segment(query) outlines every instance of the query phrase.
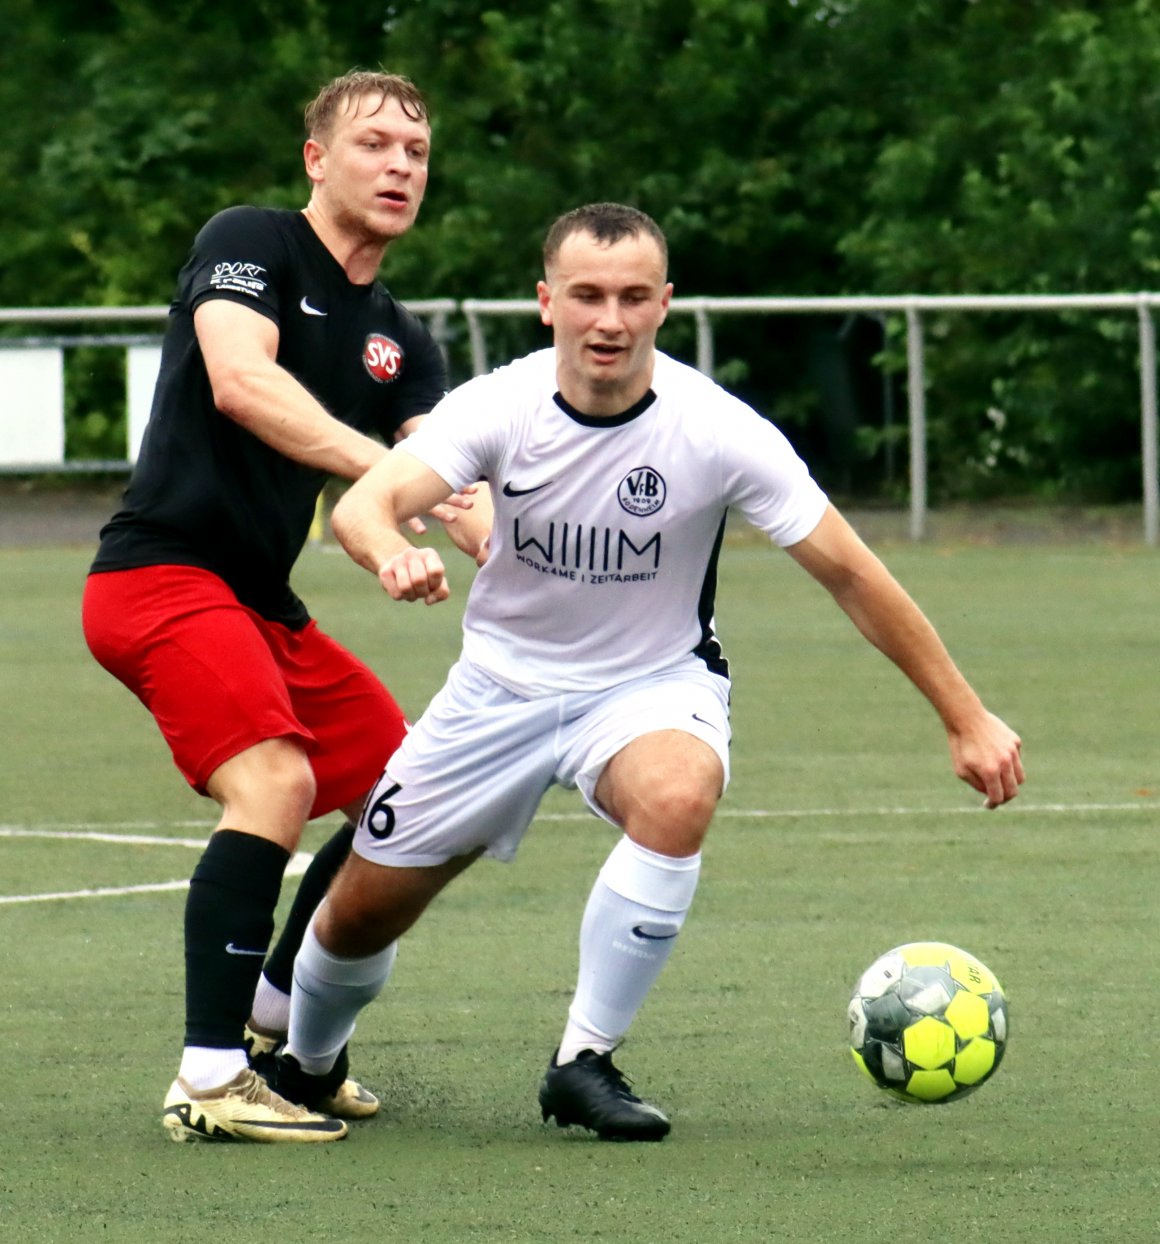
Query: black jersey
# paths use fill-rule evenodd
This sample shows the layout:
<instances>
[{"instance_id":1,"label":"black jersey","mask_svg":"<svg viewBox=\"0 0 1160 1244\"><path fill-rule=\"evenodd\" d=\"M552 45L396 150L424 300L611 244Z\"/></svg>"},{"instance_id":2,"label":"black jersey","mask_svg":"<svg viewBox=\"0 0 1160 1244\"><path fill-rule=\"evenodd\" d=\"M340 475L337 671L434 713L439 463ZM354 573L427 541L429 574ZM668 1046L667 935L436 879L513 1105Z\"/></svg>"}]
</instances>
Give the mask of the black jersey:
<instances>
[{"instance_id":1,"label":"black jersey","mask_svg":"<svg viewBox=\"0 0 1160 1244\"><path fill-rule=\"evenodd\" d=\"M215 216L200 230L180 277L171 308L151 414L137 462L119 510L102 531L94 573L167 563L205 568L225 579L241 601L268 619L299 628L310 618L289 584L290 571L307 538L326 473L292 461L217 410L194 329L193 312L206 299L223 298L249 306L273 320L280 330L276 362L297 378L335 418L390 445L401 424L430 410L448 388L442 353L424 325L397 302L381 284L354 285L300 212L236 206Z\"/></svg>"}]
</instances>

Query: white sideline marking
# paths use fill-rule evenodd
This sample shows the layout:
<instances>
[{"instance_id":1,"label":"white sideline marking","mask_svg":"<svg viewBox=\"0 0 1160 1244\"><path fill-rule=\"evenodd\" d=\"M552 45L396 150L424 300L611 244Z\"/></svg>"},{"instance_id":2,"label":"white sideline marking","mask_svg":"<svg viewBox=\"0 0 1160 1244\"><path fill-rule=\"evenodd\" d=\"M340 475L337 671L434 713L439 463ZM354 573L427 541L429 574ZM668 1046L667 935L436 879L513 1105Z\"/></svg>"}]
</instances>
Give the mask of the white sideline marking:
<instances>
[{"instance_id":1,"label":"white sideline marking","mask_svg":"<svg viewBox=\"0 0 1160 1244\"><path fill-rule=\"evenodd\" d=\"M90 823L64 824L40 828L0 825L0 838L27 838L79 840L121 845L172 846L200 850L204 848L211 824L202 822L185 821L169 823L178 827L205 829L206 838L176 838L144 833L115 833ZM979 814L984 810L981 805L952 808L904 807L778 809L721 809L716 817L735 819L751 818L784 819L886 817L941 817ZM1154 799L1142 797L1139 801L1128 803L1015 803L1001 810L1003 815L1028 814L1072 814L1114 812L1156 812L1160 806ZM188 879L135 886L86 889L28 895L0 896L0 905L4 905L182 890L188 887ZM536 819L551 822L590 820L595 815L586 808L574 813L540 813ZM300 852L293 857L286 871L286 876L300 876L306 869L314 856ZM163 828L166 822L147 822L125 827L140 830Z\"/></svg>"},{"instance_id":2,"label":"white sideline marking","mask_svg":"<svg viewBox=\"0 0 1160 1244\"><path fill-rule=\"evenodd\" d=\"M1142 798L1138 801L1129 803L1095 803L1077 804L1049 803L1035 804L1015 802L1000 809L985 809L982 804L969 807L939 808L903 807L882 807L872 808L785 810L722 810L717 816L787 818L858 816L942 816L975 815L984 811L1000 812L1005 815L1040 813L1067 813L1141 811L1160 811L1160 802Z\"/></svg>"},{"instance_id":3,"label":"white sideline marking","mask_svg":"<svg viewBox=\"0 0 1160 1244\"><path fill-rule=\"evenodd\" d=\"M122 896L132 894L182 890L188 888L189 880L181 880L168 882L127 887L115 887L44 893L32 895L0 896L0 905L19 904L83 898Z\"/></svg>"},{"instance_id":4,"label":"white sideline marking","mask_svg":"<svg viewBox=\"0 0 1160 1244\"><path fill-rule=\"evenodd\" d=\"M0 824L0 838L23 838L79 840L123 845L172 846L203 851L207 838L189 839L139 834L117 834L82 826L66 826L37 829ZM136 894L186 890L190 884L188 879L121 887L106 887L13 896L0 895L0 905L6 905L88 898L114 897ZM305 872L314 855L300 851L290 860L285 876L298 876ZM201 825L194 822L181 822L185 826Z\"/></svg>"},{"instance_id":5,"label":"white sideline marking","mask_svg":"<svg viewBox=\"0 0 1160 1244\"><path fill-rule=\"evenodd\" d=\"M784 819L905 816L910 817L940 817L966 815L974 816L987 811L981 804L968 807L871 807L792 809L719 809L713 818L761 818ZM991 811L1004 816L1017 814L1068 813L1139 811L1160 812L1160 800L1142 798L1136 803L1083 803L1075 804L1049 803L1035 804L1016 802ZM586 811L575 813L540 813L536 819L548 821L566 821L584 819L594 814Z\"/></svg>"},{"instance_id":6,"label":"white sideline marking","mask_svg":"<svg viewBox=\"0 0 1160 1244\"><path fill-rule=\"evenodd\" d=\"M120 834L89 829L83 826L67 826L39 829L0 825L0 837L81 840L130 845L151 845L184 847L204 850L208 837L197 839L185 839L151 835L131 834Z\"/></svg>"}]
</instances>

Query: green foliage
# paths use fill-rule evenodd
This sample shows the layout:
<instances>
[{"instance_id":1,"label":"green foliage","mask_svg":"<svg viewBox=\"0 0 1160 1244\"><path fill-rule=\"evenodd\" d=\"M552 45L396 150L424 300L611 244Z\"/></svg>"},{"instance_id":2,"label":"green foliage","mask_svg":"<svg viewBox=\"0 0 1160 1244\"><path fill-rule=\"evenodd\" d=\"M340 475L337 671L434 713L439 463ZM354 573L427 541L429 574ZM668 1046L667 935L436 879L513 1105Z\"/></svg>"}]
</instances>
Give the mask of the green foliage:
<instances>
[{"instance_id":1,"label":"green foliage","mask_svg":"<svg viewBox=\"0 0 1160 1244\"><path fill-rule=\"evenodd\" d=\"M300 157L301 110L318 83L345 67L343 49L336 48L328 6L315 0L228 5L192 0L160 7L145 0L116 0L87 19L71 5L14 0L27 11L32 28L44 27L39 59L12 61L2 79L13 96L21 83L29 98L42 101L45 67L59 83L43 103L22 106L37 125L32 141L22 132L20 196L6 177L5 197L32 199L37 222L30 236L8 230L0 244L0 303L22 305L118 305L169 300L175 275L197 228L212 213L238 200L285 206L304 202L306 195Z\"/></svg>"},{"instance_id":2,"label":"green foliage","mask_svg":"<svg viewBox=\"0 0 1160 1244\"><path fill-rule=\"evenodd\" d=\"M184 0L162 7L140 0L84 6L72 0L9 0L10 26L22 34L0 47L0 104L11 121L0 157L0 306L164 302L195 230L212 212L239 200L295 207L307 199L300 155L300 111L320 82L353 66L381 65L413 76L431 100L435 125L432 176L420 228L391 249L388 279L402 298L529 296L547 223L577 202L620 198L649 210L669 233L677 293L716 295L1103 291L1148 288L1160 270L1160 75L1160 7L1148 0L1109 5L1071 0L643 0L400 0L359 7L328 0L258 0L246 5ZM1110 499L1137 495L1139 467L1135 322L1043 313L928 324L932 490L935 500L1015 491ZM719 336L719 373L785 424L833 479L882 486L857 463L893 439L880 396L863 394L838 418L826 398L881 348L844 336L845 326L803 323L733 325ZM497 333L497 349L522 348L529 334L510 325ZM834 424L845 423L840 456L832 456ZM829 351L828 377L809 363Z\"/></svg>"},{"instance_id":3,"label":"green foliage","mask_svg":"<svg viewBox=\"0 0 1160 1244\"><path fill-rule=\"evenodd\" d=\"M1118 6L1030 4L1025 0L892 6L882 0L861 5L854 23L862 36L863 73L879 80L888 61L903 69L905 90L881 112L888 127L866 179L868 212L839 248L860 288L882 292L1078 293L1148 288L1160 253L1155 211L1160 10L1146 2ZM986 495L1001 491L1047 491L1094 499L1132 495L1140 473L1135 319L1039 315L929 324L935 496Z\"/></svg>"},{"instance_id":4,"label":"green foliage","mask_svg":"<svg viewBox=\"0 0 1160 1244\"><path fill-rule=\"evenodd\" d=\"M115 462L126 457L126 423L124 415L125 354L118 348L82 346L65 351L65 398L66 460L91 460Z\"/></svg>"}]
</instances>

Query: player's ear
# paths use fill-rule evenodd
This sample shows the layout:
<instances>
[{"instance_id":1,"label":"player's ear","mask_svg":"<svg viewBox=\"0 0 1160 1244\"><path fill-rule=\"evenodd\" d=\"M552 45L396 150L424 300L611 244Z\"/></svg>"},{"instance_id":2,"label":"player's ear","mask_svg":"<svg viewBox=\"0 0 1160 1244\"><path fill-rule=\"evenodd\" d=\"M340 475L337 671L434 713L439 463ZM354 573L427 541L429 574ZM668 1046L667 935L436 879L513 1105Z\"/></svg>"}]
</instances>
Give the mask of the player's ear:
<instances>
[{"instance_id":1,"label":"player's ear","mask_svg":"<svg viewBox=\"0 0 1160 1244\"><path fill-rule=\"evenodd\" d=\"M551 307L551 289L545 281L541 280L537 284L537 296L539 304L541 322L546 326L552 326Z\"/></svg>"},{"instance_id":2,"label":"player's ear","mask_svg":"<svg viewBox=\"0 0 1160 1244\"><path fill-rule=\"evenodd\" d=\"M326 149L323 145L313 138L309 138L305 141L303 152L304 166L309 180L316 184L324 180L324 164Z\"/></svg>"}]
</instances>

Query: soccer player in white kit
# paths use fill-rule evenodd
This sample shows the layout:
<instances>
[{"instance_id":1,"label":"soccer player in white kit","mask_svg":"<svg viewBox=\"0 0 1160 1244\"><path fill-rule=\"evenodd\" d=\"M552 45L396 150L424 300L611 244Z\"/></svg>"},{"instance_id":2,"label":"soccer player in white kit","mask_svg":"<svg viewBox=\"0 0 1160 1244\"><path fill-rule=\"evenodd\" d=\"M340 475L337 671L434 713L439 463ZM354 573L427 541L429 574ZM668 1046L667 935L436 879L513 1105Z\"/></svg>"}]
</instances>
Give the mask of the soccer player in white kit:
<instances>
[{"instance_id":1,"label":"soccer player in white kit","mask_svg":"<svg viewBox=\"0 0 1160 1244\"><path fill-rule=\"evenodd\" d=\"M334 528L347 551L397 600L439 602L450 594L438 553L409 543L400 525L482 478L490 482L496 510L489 551L465 605L463 652L444 686L393 757L363 810L352 853L316 915L295 964L289 1040L271 1072L277 1091L309 1106L348 1070L346 1047L359 1011L386 984L399 939L443 887L482 854L509 861L551 784L578 788L593 811L623 831L593 886L581 926L578 980L560 1043L539 1090L543 1118L587 1127L606 1140L660 1140L671 1127L662 1111L633 1094L611 1058L676 943L697 886L703 839L729 774L728 667L714 631L715 566L729 509L762 530L829 590L862 633L914 682L943 720L956 773L995 807L1015 797L1023 777L1019 737L984 707L917 606L831 505L778 429L703 375L655 350L671 296L664 236L651 218L627 206L596 203L561 216L548 234L538 302L554 346L466 383L443 399L416 433L351 487L334 512Z\"/></svg>"}]
</instances>

